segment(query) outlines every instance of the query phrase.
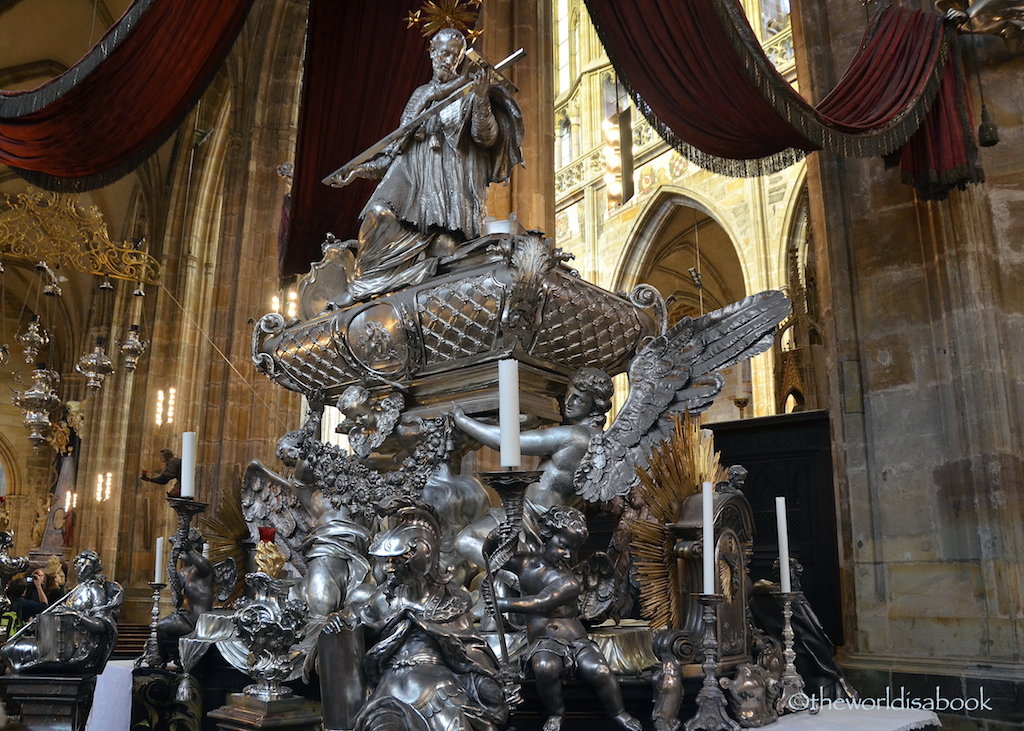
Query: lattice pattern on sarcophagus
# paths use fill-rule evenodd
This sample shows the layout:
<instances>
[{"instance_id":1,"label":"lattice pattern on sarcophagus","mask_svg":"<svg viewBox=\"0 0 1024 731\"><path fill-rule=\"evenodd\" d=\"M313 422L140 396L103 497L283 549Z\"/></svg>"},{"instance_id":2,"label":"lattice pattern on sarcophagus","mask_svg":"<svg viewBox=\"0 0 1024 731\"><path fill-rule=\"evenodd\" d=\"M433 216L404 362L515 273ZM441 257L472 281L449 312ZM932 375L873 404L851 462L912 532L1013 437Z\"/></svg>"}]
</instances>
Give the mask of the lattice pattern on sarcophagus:
<instances>
[{"instance_id":1,"label":"lattice pattern on sarcophagus","mask_svg":"<svg viewBox=\"0 0 1024 731\"><path fill-rule=\"evenodd\" d=\"M644 334L635 308L628 301L612 299L608 293L594 288L581 281L565 278L554 281L549 280L549 291L532 355L558 362L575 369L588 366L611 370L634 355L638 339Z\"/></svg>"},{"instance_id":2,"label":"lattice pattern on sarcophagus","mask_svg":"<svg viewBox=\"0 0 1024 731\"><path fill-rule=\"evenodd\" d=\"M275 349L275 356L282 370L289 374L296 383L311 391L355 380L355 374L340 367L345 363L339 357L335 342L341 342L334 330L333 318L327 318L298 330L286 331L281 341Z\"/></svg>"},{"instance_id":3,"label":"lattice pattern on sarcophagus","mask_svg":"<svg viewBox=\"0 0 1024 731\"><path fill-rule=\"evenodd\" d=\"M418 293L416 302L425 355L425 364L429 365L490 351L495 340L500 317L503 288L491 275L482 275L465 280L449 283Z\"/></svg>"}]
</instances>

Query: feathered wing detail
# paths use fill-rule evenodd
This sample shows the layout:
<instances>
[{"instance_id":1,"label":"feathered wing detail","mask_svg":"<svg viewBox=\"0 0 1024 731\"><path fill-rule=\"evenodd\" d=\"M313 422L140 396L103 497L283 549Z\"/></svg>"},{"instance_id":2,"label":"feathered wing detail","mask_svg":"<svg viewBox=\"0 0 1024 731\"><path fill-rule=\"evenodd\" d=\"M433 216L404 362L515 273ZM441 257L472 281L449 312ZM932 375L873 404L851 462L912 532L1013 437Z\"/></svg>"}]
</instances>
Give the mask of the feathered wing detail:
<instances>
[{"instance_id":1,"label":"feathered wing detail","mask_svg":"<svg viewBox=\"0 0 1024 731\"><path fill-rule=\"evenodd\" d=\"M756 294L696 319L686 318L652 341L635 357L629 367L630 393L615 420L605 432L594 436L574 478L576 492L588 501L606 501L629 493L637 483L636 467L645 468L650 451L672 435L674 415L684 412L693 414L705 411L720 393L725 380L717 371L767 350L774 341L775 327L790 313L790 302L781 291L769 291Z\"/></svg>"},{"instance_id":2,"label":"feathered wing detail","mask_svg":"<svg viewBox=\"0 0 1024 731\"><path fill-rule=\"evenodd\" d=\"M302 551L302 544L314 521L293 492L290 481L270 470L259 461L253 461L247 467L243 475L241 500L244 517L250 528L253 540L258 540L256 528L262 525L277 528L276 542L298 574L305 573L305 563Z\"/></svg>"}]
</instances>

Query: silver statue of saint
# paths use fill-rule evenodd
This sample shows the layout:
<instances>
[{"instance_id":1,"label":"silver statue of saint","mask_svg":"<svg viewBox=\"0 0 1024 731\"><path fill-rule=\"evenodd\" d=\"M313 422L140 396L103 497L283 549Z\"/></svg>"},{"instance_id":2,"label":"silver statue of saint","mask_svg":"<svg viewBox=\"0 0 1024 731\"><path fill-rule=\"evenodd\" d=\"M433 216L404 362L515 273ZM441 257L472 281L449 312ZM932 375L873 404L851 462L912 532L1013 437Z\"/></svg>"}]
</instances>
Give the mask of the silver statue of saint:
<instances>
[{"instance_id":1,"label":"silver statue of saint","mask_svg":"<svg viewBox=\"0 0 1024 731\"><path fill-rule=\"evenodd\" d=\"M466 40L462 33L449 27L438 32L431 41L429 51L434 77L414 91L402 115L402 127L435 105L439 106L461 88L470 85L472 91L449 103L369 161L339 171L341 184L355 177L382 179L362 212L353 275L348 291L334 300L338 305L420 282L435 273L438 256L450 255L461 242L480 236L489 183L507 181L513 167L521 161L522 115L507 86L496 82L493 74L466 60Z\"/></svg>"},{"instance_id":2,"label":"silver statue of saint","mask_svg":"<svg viewBox=\"0 0 1024 731\"><path fill-rule=\"evenodd\" d=\"M74 562L78 583L60 600L35 617L0 648L0 652L17 672L30 671L36 673L101 673L117 642L116 619L125 596L120 585L101 574L102 566L99 555L95 551L87 550L79 553Z\"/></svg>"}]
</instances>

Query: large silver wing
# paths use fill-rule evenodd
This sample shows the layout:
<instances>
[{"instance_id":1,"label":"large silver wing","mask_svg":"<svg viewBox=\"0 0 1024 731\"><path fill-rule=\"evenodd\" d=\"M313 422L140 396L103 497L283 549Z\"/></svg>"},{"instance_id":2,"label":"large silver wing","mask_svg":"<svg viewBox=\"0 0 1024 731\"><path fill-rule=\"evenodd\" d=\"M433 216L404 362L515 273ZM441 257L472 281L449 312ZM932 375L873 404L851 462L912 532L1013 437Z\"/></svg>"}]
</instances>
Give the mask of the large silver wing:
<instances>
[{"instance_id":1,"label":"large silver wing","mask_svg":"<svg viewBox=\"0 0 1024 731\"><path fill-rule=\"evenodd\" d=\"M629 493L638 482L636 467L646 467L651 450L670 437L674 416L685 411L699 413L709 408L722 389L725 380L717 371L767 350L773 342L776 327L790 312L790 302L781 291L767 291L749 297L696 319L686 318L652 341L634 358L629 367L630 393L618 415L607 430L592 437L588 450L574 476L575 492L589 501L606 501Z\"/></svg>"},{"instance_id":2,"label":"large silver wing","mask_svg":"<svg viewBox=\"0 0 1024 731\"><path fill-rule=\"evenodd\" d=\"M314 522L305 507L298 499L292 489L289 480L274 472L258 461L252 461L243 472L241 498L243 515L254 540L258 540L257 527L273 527L277 529L276 542L288 560L300 574L305 573L305 563L301 548L304 540Z\"/></svg>"}]
</instances>

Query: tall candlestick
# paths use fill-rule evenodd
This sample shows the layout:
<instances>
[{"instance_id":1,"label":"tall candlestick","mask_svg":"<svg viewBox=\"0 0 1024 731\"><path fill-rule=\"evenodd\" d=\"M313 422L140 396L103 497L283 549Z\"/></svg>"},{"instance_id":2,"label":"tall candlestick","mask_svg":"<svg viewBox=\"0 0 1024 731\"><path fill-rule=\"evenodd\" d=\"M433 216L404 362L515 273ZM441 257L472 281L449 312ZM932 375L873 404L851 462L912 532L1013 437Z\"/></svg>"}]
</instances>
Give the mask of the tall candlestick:
<instances>
[{"instance_id":1,"label":"tall candlestick","mask_svg":"<svg viewBox=\"0 0 1024 731\"><path fill-rule=\"evenodd\" d=\"M164 584L164 541L163 537L157 537L156 542L155 575L153 583L160 584Z\"/></svg>"},{"instance_id":2,"label":"tall candlestick","mask_svg":"<svg viewBox=\"0 0 1024 731\"><path fill-rule=\"evenodd\" d=\"M791 580L787 516L785 496L776 496L776 511L780 569L781 592L786 594L791 592Z\"/></svg>"},{"instance_id":3,"label":"tall candlestick","mask_svg":"<svg viewBox=\"0 0 1024 731\"><path fill-rule=\"evenodd\" d=\"M705 595L715 594L715 574L714 570L715 560L714 522L713 513L713 486L711 482L703 482L702 516L703 520L703 591Z\"/></svg>"},{"instance_id":4,"label":"tall candlestick","mask_svg":"<svg viewBox=\"0 0 1024 731\"><path fill-rule=\"evenodd\" d=\"M519 387L518 360L506 359L498 362L499 378L499 414L500 436L500 462L502 467L521 467L521 457L519 419L520 412L519 403Z\"/></svg>"},{"instance_id":5,"label":"tall candlestick","mask_svg":"<svg viewBox=\"0 0 1024 731\"><path fill-rule=\"evenodd\" d=\"M182 450L180 483L181 487L180 494L182 498L195 498L195 481L197 436L195 432L184 432L182 436Z\"/></svg>"}]
</instances>

